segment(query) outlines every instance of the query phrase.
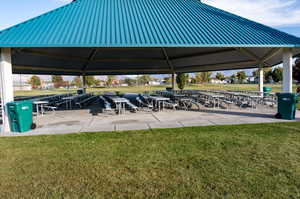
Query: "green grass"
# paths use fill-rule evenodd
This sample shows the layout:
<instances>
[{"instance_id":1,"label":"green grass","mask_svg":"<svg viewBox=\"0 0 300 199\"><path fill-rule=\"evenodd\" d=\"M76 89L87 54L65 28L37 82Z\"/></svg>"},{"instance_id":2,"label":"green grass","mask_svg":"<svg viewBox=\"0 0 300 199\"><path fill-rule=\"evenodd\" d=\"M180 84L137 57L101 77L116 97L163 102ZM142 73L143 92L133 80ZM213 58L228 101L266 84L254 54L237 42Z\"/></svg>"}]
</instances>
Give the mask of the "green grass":
<instances>
[{"instance_id":1,"label":"green grass","mask_svg":"<svg viewBox=\"0 0 300 199\"><path fill-rule=\"evenodd\" d=\"M258 90L258 86L255 84L228 84L224 85L212 84L201 84L197 85L190 85L185 88L186 89L193 89L214 90ZM116 87L96 88L92 88L87 90L90 92L101 93L109 91L117 91L122 93L129 92L140 92L138 93L149 92L155 90L164 89L169 86L132 86L130 87ZM56 89L54 90L44 90L22 91L17 91L15 92L15 96L33 96L42 95L57 94L64 93L73 92L77 91L73 89L67 90L69 89ZM280 92L282 88L280 84L270 84L272 85L265 85L273 88L273 92Z\"/></svg>"},{"instance_id":2,"label":"green grass","mask_svg":"<svg viewBox=\"0 0 300 199\"><path fill-rule=\"evenodd\" d=\"M171 129L160 129L148 131L140 131L105 133L93 133L62 135L0 138L0 198L143 198L300 198L300 123L280 123L274 124L205 127L198 127Z\"/></svg>"}]
</instances>

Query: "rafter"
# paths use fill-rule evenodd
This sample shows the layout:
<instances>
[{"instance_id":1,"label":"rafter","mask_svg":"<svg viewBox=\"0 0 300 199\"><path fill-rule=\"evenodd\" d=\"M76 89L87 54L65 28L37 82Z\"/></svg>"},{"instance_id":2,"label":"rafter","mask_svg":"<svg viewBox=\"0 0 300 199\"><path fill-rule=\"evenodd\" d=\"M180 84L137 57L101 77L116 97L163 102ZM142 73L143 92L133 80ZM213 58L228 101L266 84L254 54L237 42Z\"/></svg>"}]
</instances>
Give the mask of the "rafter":
<instances>
[{"instance_id":1,"label":"rafter","mask_svg":"<svg viewBox=\"0 0 300 199\"><path fill-rule=\"evenodd\" d=\"M52 58L62 60L68 61L73 60L71 61L90 62L94 62L92 63L101 62L152 62L165 61L164 59L154 58L96 58L94 57L93 59L75 56L69 56L58 54L45 52L29 50L25 49L27 50L18 51L29 55L40 56ZM98 50L100 49L96 49L94 50Z\"/></svg>"},{"instance_id":2,"label":"rafter","mask_svg":"<svg viewBox=\"0 0 300 199\"><path fill-rule=\"evenodd\" d=\"M282 48L273 48L268 52L266 53L262 59L263 62L267 62L269 60L282 50Z\"/></svg>"},{"instance_id":3,"label":"rafter","mask_svg":"<svg viewBox=\"0 0 300 199\"><path fill-rule=\"evenodd\" d=\"M169 57L165 48L162 48L162 51L164 55L166 61L169 67L171 72L174 73L175 72L173 63L172 62L169 58Z\"/></svg>"},{"instance_id":4,"label":"rafter","mask_svg":"<svg viewBox=\"0 0 300 199\"><path fill-rule=\"evenodd\" d=\"M82 73L84 72L80 69L71 69L59 68L51 67L51 68L40 66L26 66L14 65L13 68L15 70L29 70L33 71L37 70L45 72L49 72L50 75L51 71L57 72L78 73ZM150 73L151 72L155 73L159 71L164 72L162 73L169 72L169 69L155 68L143 69L145 68L133 68L131 69L101 69L89 70L88 73L92 73L111 72L117 73L136 72L146 72Z\"/></svg>"},{"instance_id":5,"label":"rafter","mask_svg":"<svg viewBox=\"0 0 300 199\"><path fill-rule=\"evenodd\" d=\"M246 56L256 61L261 62L262 60L261 58L251 51L246 48L236 48L237 51Z\"/></svg>"},{"instance_id":6,"label":"rafter","mask_svg":"<svg viewBox=\"0 0 300 199\"><path fill-rule=\"evenodd\" d=\"M251 60L246 60L248 61L236 62L230 62L213 64L205 65L197 65L181 67L176 68L176 71L181 72L191 72L208 71L213 71L227 68L228 67L232 68L233 69L247 66L248 67L257 65L259 62Z\"/></svg>"},{"instance_id":7,"label":"rafter","mask_svg":"<svg viewBox=\"0 0 300 199\"><path fill-rule=\"evenodd\" d=\"M170 57L171 62L172 61L176 61L180 60L189 59L196 58L204 56L217 54L229 52L235 52L236 50L232 48L228 49L225 49L219 50L208 52L197 53L181 56L174 57Z\"/></svg>"}]
</instances>

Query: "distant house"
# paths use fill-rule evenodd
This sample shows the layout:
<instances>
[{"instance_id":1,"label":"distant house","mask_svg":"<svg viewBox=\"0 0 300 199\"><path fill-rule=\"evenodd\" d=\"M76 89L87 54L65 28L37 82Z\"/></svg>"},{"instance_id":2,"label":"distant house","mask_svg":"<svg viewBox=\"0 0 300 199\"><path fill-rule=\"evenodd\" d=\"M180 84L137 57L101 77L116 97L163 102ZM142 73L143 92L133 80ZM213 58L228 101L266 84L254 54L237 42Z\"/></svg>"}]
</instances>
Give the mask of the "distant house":
<instances>
[{"instance_id":1,"label":"distant house","mask_svg":"<svg viewBox=\"0 0 300 199\"><path fill-rule=\"evenodd\" d=\"M225 80L220 80L216 78L212 78L210 81L211 84L225 84L228 82Z\"/></svg>"},{"instance_id":2,"label":"distant house","mask_svg":"<svg viewBox=\"0 0 300 199\"><path fill-rule=\"evenodd\" d=\"M252 76L248 77L247 78L247 82L251 84L257 84L259 80L258 81L258 77Z\"/></svg>"},{"instance_id":3,"label":"distant house","mask_svg":"<svg viewBox=\"0 0 300 199\"><path fill-rule=\"evenodd\" d=\"M32 86L28 83L26 82L14 81L13 83L13 87L15 91L28 91L32 90Z\"/></svg>"},{"instance_id":4,"label":"distant house","mask_svg":"<svg viewBox=\"0 0 300 199\"><path fill-rule=\"evenodd\" d=\"M161 82L159 81L149 81L148 85L155 86L161 85Z\"/></svg>"}]
</instances>

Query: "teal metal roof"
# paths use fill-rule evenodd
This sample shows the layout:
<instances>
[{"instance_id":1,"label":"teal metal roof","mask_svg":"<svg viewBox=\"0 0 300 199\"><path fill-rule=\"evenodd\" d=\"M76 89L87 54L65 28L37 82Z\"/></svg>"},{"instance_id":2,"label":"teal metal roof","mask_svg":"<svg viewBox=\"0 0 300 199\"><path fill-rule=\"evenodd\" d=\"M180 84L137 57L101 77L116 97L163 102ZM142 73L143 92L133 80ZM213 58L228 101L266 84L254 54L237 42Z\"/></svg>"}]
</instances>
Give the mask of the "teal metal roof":
<instances>
[{"instance_id":1,"label":"teal metal roof","mask_svg":"<svg viewBox=\"0 0 300 199\"><path fill-rule=\"evenodd\" d=\"M210 6L195 0L77 0L67 5L0 32L0 47L300 47L300 39L296 37L240 17Z\"/></svg>"}]
</instances>

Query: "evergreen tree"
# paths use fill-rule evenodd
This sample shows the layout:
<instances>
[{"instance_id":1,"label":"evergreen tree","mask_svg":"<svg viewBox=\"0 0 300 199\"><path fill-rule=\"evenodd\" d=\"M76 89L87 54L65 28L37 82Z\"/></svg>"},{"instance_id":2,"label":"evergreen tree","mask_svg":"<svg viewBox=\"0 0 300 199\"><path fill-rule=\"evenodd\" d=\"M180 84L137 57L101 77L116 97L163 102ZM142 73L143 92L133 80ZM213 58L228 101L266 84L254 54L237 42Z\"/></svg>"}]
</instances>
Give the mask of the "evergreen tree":
<instances>
[{"instance_id":1,"label":"evergreen tree","mask_svg":"<svg viewBox=\"0 0 300 199\"><path fill-rule=\"evenodd\" d=\"M189 76L187 75L189 74L180 73L178 74L177 74L176 78L176 82L179 89L182 90L183 90L186 85L188 81Z\"/></svg>"},{"instance_id":2,"label":"evergreen tree","mask_svg":"<svg viewBox=\"0 0 300 199\"><path fill-rule=\"evenodd\" d=\"M272 71L272 79L275 81L273 82L278 82L282 81L283 75L283 68L278 68L280 67L276 68Z\"/></svg>"}]
</instances>

